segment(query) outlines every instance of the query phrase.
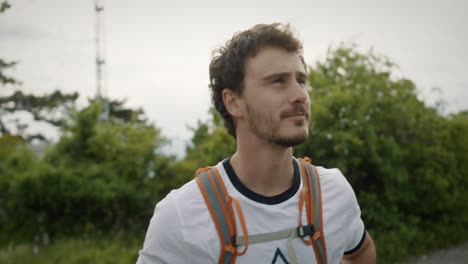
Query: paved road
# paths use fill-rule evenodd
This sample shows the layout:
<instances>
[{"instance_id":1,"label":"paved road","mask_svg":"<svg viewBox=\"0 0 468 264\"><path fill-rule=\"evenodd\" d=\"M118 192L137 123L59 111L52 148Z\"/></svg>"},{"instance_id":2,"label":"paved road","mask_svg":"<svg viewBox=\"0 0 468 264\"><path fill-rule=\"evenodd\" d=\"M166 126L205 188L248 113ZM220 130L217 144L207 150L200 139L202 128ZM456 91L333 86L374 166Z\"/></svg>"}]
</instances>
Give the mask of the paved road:
<instances>
[{"instance_id":1,"label":"paved road","mask_svg":"<svg viewBox=\"0 0 468 264\"><path fill-rule=\"evenodd\" d=\"M402 263L401 264L468 264L468 243L452 248L438 251L430 255L422 257L416 260L410 262Z\"/></svg>"}]
</instances>

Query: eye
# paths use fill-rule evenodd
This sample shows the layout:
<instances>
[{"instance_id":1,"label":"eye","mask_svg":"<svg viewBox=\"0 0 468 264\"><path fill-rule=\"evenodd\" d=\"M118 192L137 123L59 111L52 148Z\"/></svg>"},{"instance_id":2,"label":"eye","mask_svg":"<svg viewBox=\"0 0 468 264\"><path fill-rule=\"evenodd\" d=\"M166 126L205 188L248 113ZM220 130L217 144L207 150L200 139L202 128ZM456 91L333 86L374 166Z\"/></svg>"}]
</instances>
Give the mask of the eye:
<instances>
[{"instance_id":1,"label":"eye","mask_svg":"<svg viewBox=\"0 0 468 264\"><path fill-rule=\"evenodd\" d=\"M277 79L273 79L273 83L278 83L282 84L284 82L282 78L275 78Z\"/></svg>"},{"instance_id":2,"label":"eye","mask_svg":"<svg viewBox=\"0 0 468 264\"><path fill-rule=\"evenodd\" d=\"M306 83L306 79L300 78L296 80L298 81L297 82L302 85L305 85Z\"/></svg>"}]
</instances>

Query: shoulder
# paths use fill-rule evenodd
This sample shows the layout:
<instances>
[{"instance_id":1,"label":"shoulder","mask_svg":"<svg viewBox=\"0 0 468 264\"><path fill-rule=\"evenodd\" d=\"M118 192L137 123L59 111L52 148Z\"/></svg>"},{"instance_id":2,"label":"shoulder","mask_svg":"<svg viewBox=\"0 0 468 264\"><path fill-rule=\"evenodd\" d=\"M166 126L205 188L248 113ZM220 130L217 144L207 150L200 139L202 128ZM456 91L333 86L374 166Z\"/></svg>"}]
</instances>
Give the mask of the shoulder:
<instances>
[{"instance_id":1,"label":"shoulder","mask_svg":"<svg viewBox=\"0 0 468 264\"><path fill-rule=\"evenodd\" d=\"M191 180L180 188L172 191L156 205L153 217L151 220L151 225L154 222L165 228L169 228L173 227L184 233L188 229L193 226L200 225L209 217L204 213L207 212L205 202L198 186L195 180Z\"/></svg>"},{"instance_id":2,"label":"shoulder","mask_svg":"<svg viewBox=\"0 0 468 264\"><path fill-rule=\"evenodd\" d=\"M330 169L322 167L316 167L321 181L321 186L323 209L323 214L325 230L328 241L335 241L332 243L327 243L327 246L339 248L340 255L344 253L359 247L362 238L365 233L365 228L361 218L361 211L353 189L348 181L339 169Z\"/></svg>"},{"instance_id":3,"label":"shoulder","mask_svg":"<svg viewBox=\"0 0 468 264\"><path fill-rule=\"evenodd\" d=\"M322 194L329 194L335 196L346 198L350 198L350 196L355 197L354 191L350 184L340 170L336 168L325 168L320 166L316 166L316 167L320 180Z\"/></svg>"},{"instance_id":4,"label":"shoulder","mask_svg":"<svg viewBox=\"0 0 468 264\"><path fill-rule=\"evenodd\" d=\"M338 168L327 168L320 166L315 166L316 169L319 174L321 181L332 181L335 183L342 185L346 185L347 181L345 177L342 173Z\"/></svg>"},{"instance_id":5,"label":"shoulder","mask_svg":"<svg viewBox=\"0 0 468 264\"><path fill-rule=\"evenodd\" d=\"M156 205L154 213L149 225L144 243L143 249L139 253L139 263L187 263L191 261L187 256L202 262L210 261L213 257L213 250L208 247L198 239L204 234L210 234L210 217L207 213L206 206L195 180L191 180L179 189L172 191ZM212 243L210 236L205 238ZM187 252L187 254L180 254L180 252Z\"/></svg>"},{"instance_id":6,"label":"shoulder","mask_svg":"<svg viewBox=\"0 0 468 264\"><path fill-rule=\"evenodd\" d=\"M351 219L356 220L360 219L361 211L354 191L350 184L339 169L329 169L322 167L316 167L320 178L321 191L324 214L325 219L326 218L330 217L330 221L334 222L337 221L336 224L346 226L348 225Z\"/></svg>"},{"instance_id":7,"label":"shoulder","mask_svg":"<svg viewBox=\"0 0 468 264\"><path fill-rule=\"evenodd\" d=\"M198 211L206 211L206 206L198 186L195 180L192 180L187 183L178 189L172 191L162 200L156 205L154 216L157 217L173 219L176 218L180 221L176 221L178 225L183 226L190 225L190 223L185 221L186 216Z\"/></svg>"}]
</instances>

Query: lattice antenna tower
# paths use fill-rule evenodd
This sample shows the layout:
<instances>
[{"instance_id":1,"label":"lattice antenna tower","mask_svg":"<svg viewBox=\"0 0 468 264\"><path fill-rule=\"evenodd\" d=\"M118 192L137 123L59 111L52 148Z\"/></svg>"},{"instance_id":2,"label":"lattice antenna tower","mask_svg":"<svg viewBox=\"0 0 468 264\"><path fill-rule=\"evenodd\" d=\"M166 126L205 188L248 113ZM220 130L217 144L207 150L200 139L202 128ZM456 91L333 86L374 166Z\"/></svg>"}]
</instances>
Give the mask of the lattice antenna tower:
<instances>
[{"instance_id":1,"label":"lattice antenna tower","mask_svg":"<svg viewBox=\"0 0 468 264\"><path fill-rule=\"evenodd\" d=\"M100 0L95 0L95 21L96 61L96 99L101 101L104 107L99 120L109 120L109 103L107 97L106 67L105 54L106 41L105 37L104 22L104 3Z\"/></svg>"}]
</instances>

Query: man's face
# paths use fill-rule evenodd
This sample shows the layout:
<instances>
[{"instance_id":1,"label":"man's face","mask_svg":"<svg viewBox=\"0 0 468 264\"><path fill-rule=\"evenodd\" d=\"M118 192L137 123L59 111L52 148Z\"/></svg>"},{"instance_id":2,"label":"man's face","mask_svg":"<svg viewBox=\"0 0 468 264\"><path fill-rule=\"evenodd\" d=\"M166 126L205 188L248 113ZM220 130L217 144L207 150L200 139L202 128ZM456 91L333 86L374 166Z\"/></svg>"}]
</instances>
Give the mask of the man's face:
<instances>
[{"instance_id":1,"label":"man's face","mask_svg":"<svg viewBox=\"0 0 468 264\"><path fill-rule=\"evenodd\" d=\"M285 147L295 146L306 141L308 137L308 126L310 106L310 101L307 90L307 75L304 66L297 53L288 51L278 47L267 46L263 48L253 57L247 59L245 67L244 89L241 97L243 104L243 109L250 132L260 139L272 144Z\"/></svg>"}]
</instances>

